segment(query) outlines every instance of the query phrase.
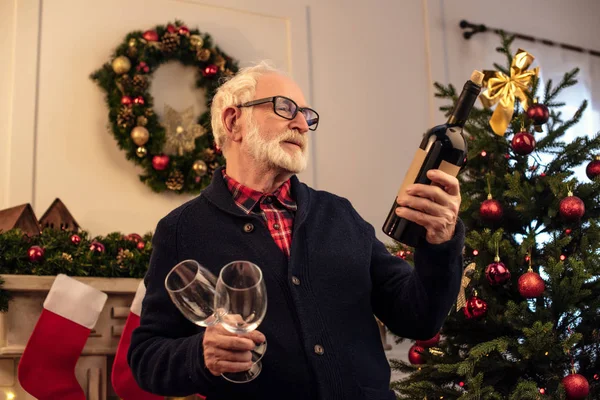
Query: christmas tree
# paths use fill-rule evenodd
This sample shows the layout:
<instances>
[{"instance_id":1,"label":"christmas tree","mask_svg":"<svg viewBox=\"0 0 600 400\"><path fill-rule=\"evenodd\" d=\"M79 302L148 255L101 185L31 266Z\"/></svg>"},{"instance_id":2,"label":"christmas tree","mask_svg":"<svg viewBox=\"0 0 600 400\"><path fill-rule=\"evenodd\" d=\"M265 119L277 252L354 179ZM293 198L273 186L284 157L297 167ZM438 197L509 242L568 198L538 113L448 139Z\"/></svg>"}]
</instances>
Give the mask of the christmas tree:
<instances>
[{"instance_id":1,"label":"christmas tree","mask_svg":"<svg viewBox=\"0 0 600 400\"><path fill-rule=\"evenodd\" d=\"M532 68L533 56L523 50L511 51L512 37L502 36L502 46L497 49L507 60L506 67L494 63L495 71L487 71L481 98L483 106L474 108L465 127L468 149L467 162L460 173L462 202L460 216L466 227L465 264L461 292L440 333L430 340L416 342L409 351L409 363L392 359L393 369L406 373L404 378L391 384L400 399L600 399L600 224L600 160L593 157L600 147L600 134L590 137L578 137L567 143L563 137L580 119L588 104L584 99L574 115L563 116L561 112L560 93L577 84L578 68L566 73L560 82L540 82L538 68ZM458 99L455 87L436 83L437 96L453 104ZM399 256L411 260L411 250L396 243L389 248ZM586 164L587 179L577 179L573 169ZM454 104L440 108L448 114Z\"/></svg>"}]
</instances>

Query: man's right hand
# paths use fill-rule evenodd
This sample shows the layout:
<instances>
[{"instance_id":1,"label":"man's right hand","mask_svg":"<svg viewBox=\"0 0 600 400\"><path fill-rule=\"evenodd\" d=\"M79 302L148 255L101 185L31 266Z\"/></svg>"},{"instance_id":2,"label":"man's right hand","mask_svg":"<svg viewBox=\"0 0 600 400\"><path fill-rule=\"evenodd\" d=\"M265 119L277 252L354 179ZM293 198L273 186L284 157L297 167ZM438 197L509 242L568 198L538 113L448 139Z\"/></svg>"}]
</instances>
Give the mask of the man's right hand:
<instances>
[{"instance_id":1,"label":"man's right hand","mask_svg":"<svg viewBox=\"0 0 600 400\"><path fill-rule=\"evenodd\" d=\"M226 372L241 372L249 370L252 365L252 355L250 351L254 349L256 345L261 344L266 340L264 335L258 331L253 331L243 335L231 333L219 324L206 328L203 340L203 349L205 365L212 374L216 376Z\"/></svg>"}]
</instances>

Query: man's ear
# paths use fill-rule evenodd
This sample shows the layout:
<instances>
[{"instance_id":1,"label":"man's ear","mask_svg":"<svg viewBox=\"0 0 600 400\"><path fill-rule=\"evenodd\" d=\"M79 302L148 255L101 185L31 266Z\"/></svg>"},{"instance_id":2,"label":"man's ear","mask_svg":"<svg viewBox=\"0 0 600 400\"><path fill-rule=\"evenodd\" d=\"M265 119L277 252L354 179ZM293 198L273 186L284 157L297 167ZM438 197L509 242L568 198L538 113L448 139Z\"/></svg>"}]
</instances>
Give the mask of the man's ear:
<instances>
[{"instance_id":1,"label":"man's ear","mask_svg":"<svg viewBox=\"0 0 600 400\"><path fill-rule=\"evenodd\" d=\"M234 141L240 141L242 137L241 134L241 110L236 107L227 107L222 114L222 121L224 126L227 133L228 138Z\"/></svg>"}]
</instances>

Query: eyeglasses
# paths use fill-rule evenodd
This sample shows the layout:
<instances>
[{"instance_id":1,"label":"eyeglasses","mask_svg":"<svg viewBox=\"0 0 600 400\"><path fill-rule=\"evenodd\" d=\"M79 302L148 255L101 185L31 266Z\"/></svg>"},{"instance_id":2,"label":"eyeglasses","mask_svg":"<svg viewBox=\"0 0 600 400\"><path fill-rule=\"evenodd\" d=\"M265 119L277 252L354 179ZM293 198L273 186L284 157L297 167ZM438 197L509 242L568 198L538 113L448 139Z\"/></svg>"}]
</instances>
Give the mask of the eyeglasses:
<instances>
[{"instance_id":1,"label":"eyeglasses","mask_svg":"<svg viewBox=\"0 0 600 400\"><path fill-rule=\"evenodd\" d=\"M305 119L311 131L315 131L317 128L319 120L319 116L317 112L312 109L300 107L292 100L286 97L280 96L276 96L255 100L238 105L236 107L248 107L268 103L273 103L273 109L274 113L283 118L289 120L293 120L296 116L298 112L301 112Z\"/></svg>"}]
</instances>

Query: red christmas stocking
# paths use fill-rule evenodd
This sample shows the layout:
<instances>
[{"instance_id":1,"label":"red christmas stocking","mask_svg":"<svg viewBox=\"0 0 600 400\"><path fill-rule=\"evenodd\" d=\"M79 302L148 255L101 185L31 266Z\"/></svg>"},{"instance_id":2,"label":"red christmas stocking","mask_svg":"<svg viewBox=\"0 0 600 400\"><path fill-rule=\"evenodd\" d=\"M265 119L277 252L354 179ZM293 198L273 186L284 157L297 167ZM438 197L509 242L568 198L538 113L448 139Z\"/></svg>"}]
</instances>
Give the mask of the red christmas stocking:
<instances>
[{"instance_id":1,"label":"red christmas stocking","mask_svg":"<svg viewBox=\"0 0 600 400\"><path fill-rule=\"evenodd\" d=\"M140 389L133 376L127 361L127 355L131 340L132 333L140 324L140 318L142 301L145 295L146 289L142 280L139 285L135 296L121 337L119 343L112 369L111 381L116 394L123 400L161 400L165 397L151 394Z\"/></svg>"},{"instance_id":2,"label":"red christmas stocking","mask_svg":"<svg viewBox=\"0 0 600 400\"><path fill-rule=\"evenodd\" d=\"M18 378L23 389L36 398L43 400L85 400L85 395L74 375L75 366L92 329L96 323L108 296L101 291L60 273L56 278L44 302L43 310L29 339L18 367Z\"/></svg>"}]
</instances>

